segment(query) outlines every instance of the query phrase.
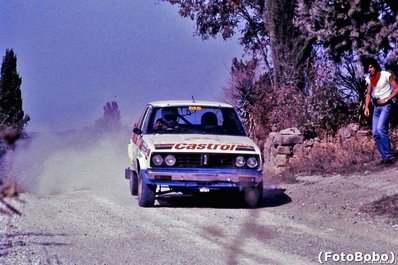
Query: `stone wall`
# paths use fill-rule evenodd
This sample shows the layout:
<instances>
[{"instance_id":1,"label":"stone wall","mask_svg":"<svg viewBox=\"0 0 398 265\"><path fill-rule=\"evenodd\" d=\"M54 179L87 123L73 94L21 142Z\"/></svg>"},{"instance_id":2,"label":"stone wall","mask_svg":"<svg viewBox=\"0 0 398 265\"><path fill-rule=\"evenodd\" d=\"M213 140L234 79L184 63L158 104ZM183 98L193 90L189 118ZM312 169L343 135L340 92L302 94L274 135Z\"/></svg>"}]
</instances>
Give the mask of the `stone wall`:
<instances>
[{"instance_id":1,"label":"stone wall","mask_svg":"<svg viewBox=\"0 0 398 265\"><path fill-rule=\"evenodd\" d=\"M288 165L290 160L307 155L315 148L326 148L327 146L346 141L357 141L369 144L369 141L373 141L371 137L371 132L368 130L361 130L357 124L351 124L338 131L337 136L332 139L322 139L318 138L306 139L297 128L290 128L276 132L271 132L268 136L264 144L263 154L264 160L264 169L276 173L282 172Z\"/></svg>"}]
</instances>

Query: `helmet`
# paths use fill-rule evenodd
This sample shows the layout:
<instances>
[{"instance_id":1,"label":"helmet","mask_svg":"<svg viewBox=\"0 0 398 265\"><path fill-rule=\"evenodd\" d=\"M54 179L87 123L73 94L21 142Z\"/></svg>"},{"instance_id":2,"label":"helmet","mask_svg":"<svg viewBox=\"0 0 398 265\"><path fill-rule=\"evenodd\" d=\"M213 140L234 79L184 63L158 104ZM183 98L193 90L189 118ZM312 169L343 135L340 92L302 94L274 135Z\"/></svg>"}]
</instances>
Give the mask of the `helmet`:
<instances>
[{"instance_id":1,"label":"helmet","mask_svg":"<svg viewBox=\"0 0 398 265\"><path fill-rule=\"evenodd\" d=\"M162 118L165 123L169 126L174 126L177 124L178 114L179 116L177 108L163 108L162 111Z\"/></svg>"},{"instance_id":2,"label":"helmet","mask_svg":"<svg viewBox=\"0 0 398 265\"><path fill-rule=\"evenodd\" d=\"M218 122L218 120L216 114L212 112L207 112L203 114L201 118L201 125L204 126L217 126Z\"/></svg>"}]
</instances>

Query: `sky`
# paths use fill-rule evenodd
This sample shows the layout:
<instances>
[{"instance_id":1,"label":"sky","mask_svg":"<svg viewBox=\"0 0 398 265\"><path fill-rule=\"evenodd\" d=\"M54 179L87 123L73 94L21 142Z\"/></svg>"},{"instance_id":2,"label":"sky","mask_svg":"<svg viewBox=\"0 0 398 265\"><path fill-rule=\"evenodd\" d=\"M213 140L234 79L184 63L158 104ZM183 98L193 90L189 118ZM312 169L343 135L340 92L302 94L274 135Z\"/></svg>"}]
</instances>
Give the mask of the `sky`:
<instances>
[{"instance_id":1,"label":"sky","mask_svg":"<svg viewBox=\"0 0 398 265\"><path fill-rule=\"evenodd\" d=\"M46 0L0 0L0 53L2 59L7 49L13 49L17 57L17 70L22 79L23 110L31 117L27 131L56 131L82 128L91 124L103 115L103 105L109 101L118 101L123 124L130 126L137 120L148 102L158 100L181 99L216 100L222 100L222 88L228 85L231 61L234 57L241 58L242 48L236 39L225 41L220 38L203 41L199 36L194 36L195 26L191 20L179 16L178 7L158 0L66 0L62 1Z\"/></svg>"}]
</instances>

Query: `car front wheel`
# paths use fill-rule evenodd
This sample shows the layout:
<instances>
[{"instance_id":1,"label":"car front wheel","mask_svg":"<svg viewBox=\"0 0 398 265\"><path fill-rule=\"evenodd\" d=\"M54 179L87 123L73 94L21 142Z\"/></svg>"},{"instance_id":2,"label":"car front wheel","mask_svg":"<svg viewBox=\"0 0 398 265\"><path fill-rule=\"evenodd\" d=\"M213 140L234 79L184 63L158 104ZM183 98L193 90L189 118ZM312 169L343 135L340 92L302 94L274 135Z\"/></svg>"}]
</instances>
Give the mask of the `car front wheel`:
<instances>
[{"instance_id":1,"label":"car front wheel","mask_svg":"<svg viewBox=\"0 0 398 265\"><path fill-rule=\"evenodd\" d=\"M136 173L134 172L133 171L130 177L130 189L131 195L135 196L138 195L138 178Z\"/></svg>"},{"instance_id":2,"label":"car front wheel","mask_svg":"<svg viewBox=\"0 0 398 265\"><path fill-rule=\"evenodd\" d=\"M140 207L150 207L154 206L155 200L155 194L156 186L149 185L145 184L141 176L139 174L138 179L138 203Z\"/></svg>"}]
</instances>

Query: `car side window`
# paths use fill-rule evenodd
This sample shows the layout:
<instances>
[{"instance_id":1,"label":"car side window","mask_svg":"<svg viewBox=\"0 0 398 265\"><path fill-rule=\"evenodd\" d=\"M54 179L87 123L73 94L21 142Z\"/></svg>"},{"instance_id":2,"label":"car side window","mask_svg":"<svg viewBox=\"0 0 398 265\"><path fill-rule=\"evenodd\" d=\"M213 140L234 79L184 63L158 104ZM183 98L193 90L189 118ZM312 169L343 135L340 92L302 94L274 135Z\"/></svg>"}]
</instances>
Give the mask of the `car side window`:
<instances>
[{"instance_id":1,"label":"car side window","mask_svg":"<svg viewBox=\"0 0 398 265\"><path fill-rule=\"evenodd\" d=\"M152 108L151 106L147 106L144 112L140 118L138 122L136 127L142 130L143 132L145 128L144 124L147 119L145 118L149 115L148 114Z\"/></svg>"},{"instance_id":2,"label":"car side window","mask_svg":"<svg viewBox=\"0 0 398 265\"><path fill-rule=\"evenodd\" d=\"M144 115L143 122L142 127L141 125L141 129L144 133L148 133L148 126L151 114L153 110L153 107L151 106L149 106L146 111Z\"/></svg>"}]
</instances>

